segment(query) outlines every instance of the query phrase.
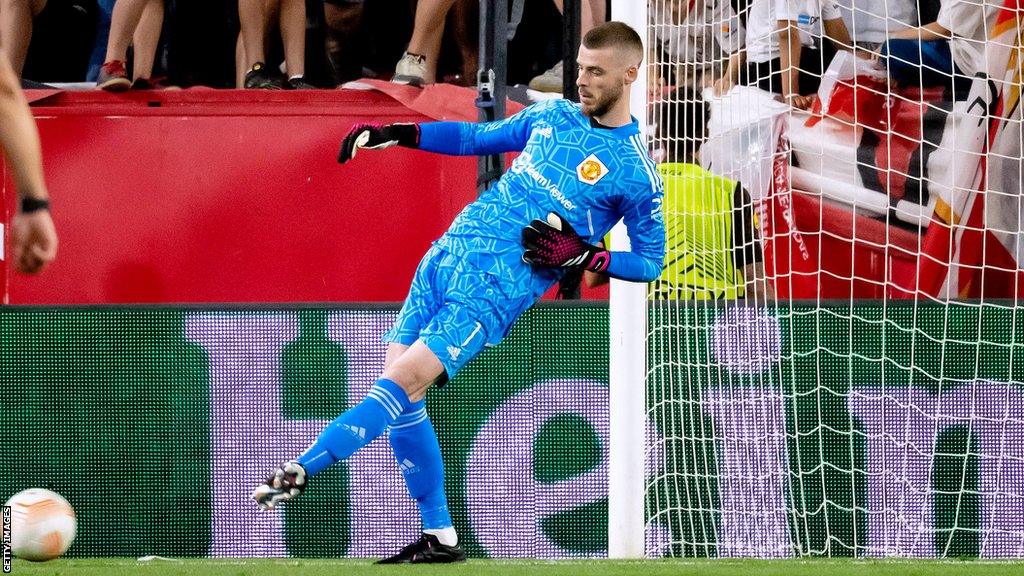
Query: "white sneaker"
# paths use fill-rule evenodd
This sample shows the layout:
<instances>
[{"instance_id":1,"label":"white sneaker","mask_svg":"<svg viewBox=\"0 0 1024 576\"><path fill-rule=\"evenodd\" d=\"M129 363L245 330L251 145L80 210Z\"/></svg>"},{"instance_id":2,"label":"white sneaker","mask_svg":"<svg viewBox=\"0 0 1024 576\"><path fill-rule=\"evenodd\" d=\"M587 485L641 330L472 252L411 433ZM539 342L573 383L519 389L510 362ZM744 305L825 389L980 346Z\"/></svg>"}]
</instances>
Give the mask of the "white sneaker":
<instances>
[{"instance_id":1,"label":"white sneaker","mask_svg":"<svg viewBox=\"0 0 1024 576\"><path fill-rule=\"evenodd\" d=\"M395 73L392 79L392 83L401 84L405 84L419 87L425 84L426 69L425 56L406 52L396 66Z\"/></svg>"},{"instance_id":2,"label":"white sneaker","mask_svg":"<svg viewBox=\"0 0 1024 576\"><path fill-rule=\"evenodd\" d=\"M540 92L553 93L561 93L563 90L563 63L560 61L550 69L542 74L535 77L529 82L529 88Z\"/></svg>"}]
</instances>

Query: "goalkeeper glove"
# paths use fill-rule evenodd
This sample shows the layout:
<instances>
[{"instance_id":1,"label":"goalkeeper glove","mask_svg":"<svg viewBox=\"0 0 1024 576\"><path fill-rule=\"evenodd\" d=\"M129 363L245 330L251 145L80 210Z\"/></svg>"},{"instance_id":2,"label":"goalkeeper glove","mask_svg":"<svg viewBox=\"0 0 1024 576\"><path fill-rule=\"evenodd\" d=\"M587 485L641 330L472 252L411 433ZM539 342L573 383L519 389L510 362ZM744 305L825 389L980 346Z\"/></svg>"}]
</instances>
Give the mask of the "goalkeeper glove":
<instances>
[{"instance_id":1,"label":"goalkeeper glove","mask_svg":"<svg viewBox=\"0 0 1024 576\"><path fill-rule=\"evenodd\" d=\"M535 220L522 230L522 242L525 249L522 260L536 267L551 268L583 269L594 272L606 272L610 259L610 254L607 250L587 243L580 237L566 220L556 213L551 212L547 216L547 221Z\"/></svg>"},{"instance_id":2,"label":"goalkeeper glove","mask_svg":"<svg viewBox=\"0 0 1024 576\"><path fill-rule=\"evenodd\" d=\"M369 124L357 124L349 132L342 141L337 160L339 164L343 164L355 157L358 149L382 149L397 145L413 148L418 147L420 130L417 124L402 123L389 125Z\"/></svg>"}]
</instances>

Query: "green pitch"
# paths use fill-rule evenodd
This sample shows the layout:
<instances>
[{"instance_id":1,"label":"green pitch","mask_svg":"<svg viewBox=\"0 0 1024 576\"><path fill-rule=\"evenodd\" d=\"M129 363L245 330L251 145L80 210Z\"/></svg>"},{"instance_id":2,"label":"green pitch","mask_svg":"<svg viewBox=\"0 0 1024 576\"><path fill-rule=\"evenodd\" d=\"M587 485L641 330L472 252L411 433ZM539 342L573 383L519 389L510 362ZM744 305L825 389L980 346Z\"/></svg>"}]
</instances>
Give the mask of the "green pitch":
<instances>
[{"instance_id":1,"label":"green pitch","mask_svg":"<svg viewBox=\"0 0 1024 576\"><path fill-rule=\"evenodd\" d=\"M883 560L871 561L815 559L772 561L738 560L554 561L473 560L461 565L435 566L375 566L370 561L348 560L247 559L229 560L212 560L206 559L137 561L128 559L75 559L36 564L15 560L12 571L14 575L93 576L151 576L176 575L215 576L347 576L408 574L418 576L442 575L447 576L607 576L633 574L645 576L950 576L974 575L1024 576L1024 562Z\"/></svg>"}]
</instances>

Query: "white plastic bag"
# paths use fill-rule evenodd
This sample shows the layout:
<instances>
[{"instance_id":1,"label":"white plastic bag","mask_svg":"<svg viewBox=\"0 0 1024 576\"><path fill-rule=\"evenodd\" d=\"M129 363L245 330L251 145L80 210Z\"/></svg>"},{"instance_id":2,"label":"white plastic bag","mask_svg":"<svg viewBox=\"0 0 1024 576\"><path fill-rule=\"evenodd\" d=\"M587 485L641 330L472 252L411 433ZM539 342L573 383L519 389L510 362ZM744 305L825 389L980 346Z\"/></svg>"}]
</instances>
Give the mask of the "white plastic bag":
<instances>
[{"instance_id":1,"label":"white plastic bag","mask_svg":"<svg viewBox=\"0 0 1024 576\"><path fill-rule=\"evenodd\" d=\"M887 77L886 70L875 61L859 58L849 51L840 50L835 56L827 69L822 76L818 91L818 98L820 102L822 114L827 114L828 106L836 84L842 81L848 81L860 76L865 76L876 80L885 81Z\"/></svg>"},{"instance_id":2,"label":"white plastic bag","mask_svg":"<svg viewBox=\"0 0 1024 576\"><path fill-rule=\"evenodd\" d=\"M740 182L749 192L755 201L765 198L769 194L772 180L772 162L778 142L786 123L785 115L791 110L789 106L776 100L775 95L753 87L735 86L723 97L713 97L708 90L704 92L711 111L708 126L708 140L701 149L701 165L711 172Z\"/></svg>"}]
</instances>

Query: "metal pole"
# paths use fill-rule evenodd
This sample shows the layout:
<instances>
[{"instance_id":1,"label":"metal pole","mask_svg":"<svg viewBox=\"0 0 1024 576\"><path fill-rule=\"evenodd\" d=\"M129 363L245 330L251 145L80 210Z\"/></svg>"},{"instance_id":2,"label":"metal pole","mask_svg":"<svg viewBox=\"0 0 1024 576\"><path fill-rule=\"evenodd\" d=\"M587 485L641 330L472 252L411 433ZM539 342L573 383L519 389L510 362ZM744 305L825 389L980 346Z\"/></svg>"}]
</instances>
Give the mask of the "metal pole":
<instances>
[{"instance_id":1,"label":"metal pole","mask_svg":"<svg viewBox=\"0 0 1024 576\"><path fill-rule=\"evenodd\" d=\"M574 102L579 101L576 85L577 71L576 59L581 40L581 2L586 0L563 0L563 47L562 51L563 57L563 97Z\"/></svg>"},{"instance_id":2,"label":"metal pole","mask_svg":"<svg viewBox=\"0 0 1024 576\"><path fill-rule=\"evenodd\" d=\"M479 57L479 68L477 81L478 95L476 104L479 109L479 120L483 123L505 118L507 56L508 0L480 0ZM478 190L483 191L501 176L504 166L504 155L496 154L478 158Z\"/></svg>"}]
</instances>

